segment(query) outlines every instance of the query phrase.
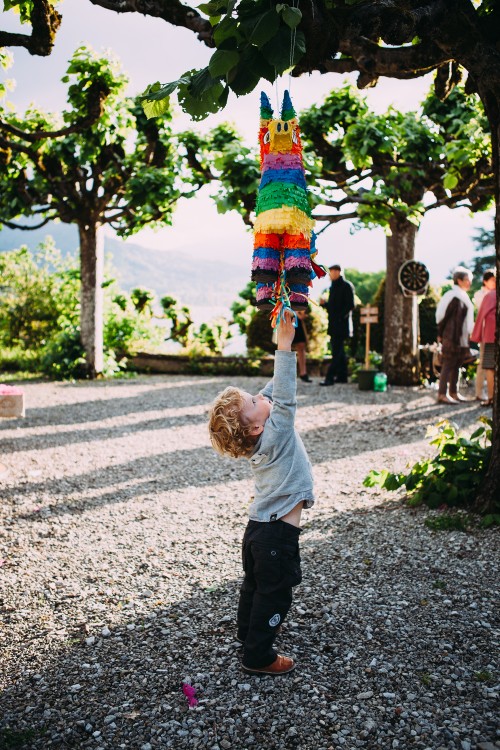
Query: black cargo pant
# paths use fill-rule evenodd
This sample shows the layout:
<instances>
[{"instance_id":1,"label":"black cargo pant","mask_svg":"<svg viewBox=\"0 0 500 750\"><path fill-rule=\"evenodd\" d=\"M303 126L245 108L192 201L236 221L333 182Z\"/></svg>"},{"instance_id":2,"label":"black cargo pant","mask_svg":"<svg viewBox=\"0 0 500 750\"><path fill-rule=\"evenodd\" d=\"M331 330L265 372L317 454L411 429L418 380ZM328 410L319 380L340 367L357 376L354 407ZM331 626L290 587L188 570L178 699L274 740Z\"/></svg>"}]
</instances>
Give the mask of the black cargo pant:
<instances>
[{"instance_id":1,"label":"black cargo pant","mask_svg":"<svg viewBox=\"0 0 500 750\"><path fill-rule=\"evenodd\" d=\"M300 564L299 543L300 529L283 521L259 522L250 520L245 531L242 548L244 578L241 588L237 615L238 637L244 642L243 663L246 667L259 668L267 666L275 661L277 654L273 648L273 644L278 627L284 620L290 608L292 600L292 588L301 582L302 576Z\"/></svg>"}]
</instances>

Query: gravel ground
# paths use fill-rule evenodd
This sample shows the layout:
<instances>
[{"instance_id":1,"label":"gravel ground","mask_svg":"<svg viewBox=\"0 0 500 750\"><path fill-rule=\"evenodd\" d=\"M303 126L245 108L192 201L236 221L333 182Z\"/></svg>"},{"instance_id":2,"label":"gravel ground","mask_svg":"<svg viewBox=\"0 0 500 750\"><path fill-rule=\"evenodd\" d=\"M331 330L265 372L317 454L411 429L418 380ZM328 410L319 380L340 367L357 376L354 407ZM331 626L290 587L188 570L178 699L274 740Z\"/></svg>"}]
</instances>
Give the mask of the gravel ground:
<instances>
[{"instance_id":1,"label":"gravel ground","mask_svg":"<svg viewBox=\"0 0 500 750\"><path fill-rule=\"evenodd\" d=\"M430 450L425 439L426 425L450 414L463 428L472 428L481 411L472 402L453 408L437 405L430 390L392 388L386 393L360 392L354 384L325 388L299 383L298 425L313 463L318 503L303 515L302 553L304 578L278 644L281 652L297 656L297 670L280 678L249 676L241 671L233 621L240 578L240 545L252 485L247 462L219 458L208 445L205 411L217 392L231 381L251 391L264 386L264 379L163 376L144 377L120 382L26 384L27 418L0 422L1 463L0 598L0 748L73 748L153 750L159 748L226 750L297 748L301 750L355 749L490 750L500 747L498 724L498 613L495 609L498 580L497 532L432 532L424 525L425 511L405 508L400 497L362 487L362 479L370 468L401 469ZM199 705L191 709L180 687L184 680L195 686Z\"/></svg>"}]
</instances>

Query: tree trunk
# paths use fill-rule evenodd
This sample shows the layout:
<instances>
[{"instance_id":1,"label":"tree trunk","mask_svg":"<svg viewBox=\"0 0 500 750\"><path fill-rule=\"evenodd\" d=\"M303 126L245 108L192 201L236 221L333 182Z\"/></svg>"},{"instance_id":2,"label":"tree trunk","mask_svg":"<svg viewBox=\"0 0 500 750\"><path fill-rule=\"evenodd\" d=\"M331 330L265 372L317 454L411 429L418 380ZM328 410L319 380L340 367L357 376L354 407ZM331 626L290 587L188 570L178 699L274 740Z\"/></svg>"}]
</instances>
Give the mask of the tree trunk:
<instances>
[{"instance_id":1,"label":"tree trunk","mask_svg":"<svg viewBox=\"0 0 500 750\"><path fill-rule=\"evenodd\" d=\"M99 224L79 224L81 283L81 311L80 318L81 340L85 353L87 365L87 374L90 378L94 378L103 371L103 271L104 267L103 252L103 243Z\"/></svg>"},{"instance_id":2,"label":"tree trunk","mask_svg":"<svg viewBox=\"0 0 500 750\"><path fill-rule=\"evenodd\" d=\"M495 375L492 442L492 453L487 473L476 499L476 509L483 513L498 513L500 509L500 427L499 423L500 413L500 89L494 92L490 91L484 91L480 85L479 90L490 124L492 141L492 152L495 181L495 234L497 299L496 320L495 365Z\"/></svg>"},{"instance_id":3,"label":"tree trunk","mask_svg":"<svg viewBox=\"0 0 500 750\"><path fill-rule=\"evenodd\" d=\"M404 297L398 282L399 269L405 261L414 259L414 252L417 227L403 217L395 217L390 221L391 235L387 239L386 247L387 261L387 271L385 292L383 366L388 378L388 383L407 386L419 384L419 363L418 302L417 297Z\"/></svg>"}]
</instances>

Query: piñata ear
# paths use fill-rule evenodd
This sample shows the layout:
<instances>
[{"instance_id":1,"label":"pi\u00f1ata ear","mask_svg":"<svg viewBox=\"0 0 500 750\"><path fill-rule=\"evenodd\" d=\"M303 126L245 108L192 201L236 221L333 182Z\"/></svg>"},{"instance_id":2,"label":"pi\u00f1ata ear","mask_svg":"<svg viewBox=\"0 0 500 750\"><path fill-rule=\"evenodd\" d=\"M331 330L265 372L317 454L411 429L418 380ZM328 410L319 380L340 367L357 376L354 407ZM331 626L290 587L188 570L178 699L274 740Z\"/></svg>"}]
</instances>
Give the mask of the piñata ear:
<instances>
[{"instance_id":1,"label":"pi\u00f1ata ear","mask_svg":"<svg viewBox=\"0 0 500 750\"><path fill-rule=\"evenodd\" d=\"M273 110L269 99L265 93L261 91L260 104L260 118L263 120L271 120L273 117Z\"/></svg>"},{"instance_id":2,"label":"pi\u00f1ata ear","mask_svg":"<svg viewBox=\"0 0 500 750\"><path fill-rule=\"evenodd\" d=\"M288 121L295 118L296 116L288 90L285 90L283 98L281 113L281 119L284 121Z\"/></svg>"}]
</instances>

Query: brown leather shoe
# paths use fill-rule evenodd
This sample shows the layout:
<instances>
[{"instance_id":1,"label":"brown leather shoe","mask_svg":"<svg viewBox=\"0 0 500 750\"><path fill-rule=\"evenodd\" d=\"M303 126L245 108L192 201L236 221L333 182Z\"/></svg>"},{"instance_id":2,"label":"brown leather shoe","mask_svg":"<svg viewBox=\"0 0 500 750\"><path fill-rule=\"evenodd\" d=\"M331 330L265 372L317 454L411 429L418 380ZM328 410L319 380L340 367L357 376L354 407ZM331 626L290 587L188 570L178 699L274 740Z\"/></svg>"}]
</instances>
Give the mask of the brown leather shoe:
<instances>
[{"instance_id":1,"label":"brown leather shoe","mask_svg":"<svg viewBox=\"0 0 500 750\"><path fill-rule=\"evenodd\" d=\"M295 668L296 664L292 658L281 655L278 655L275 661L271 664L265 667L259 668L253 668L247 667L242 663L242 669L246 672L252 674L258 674L279 675L287 673L291 671Z\"/></svg>"}]
</instances>

